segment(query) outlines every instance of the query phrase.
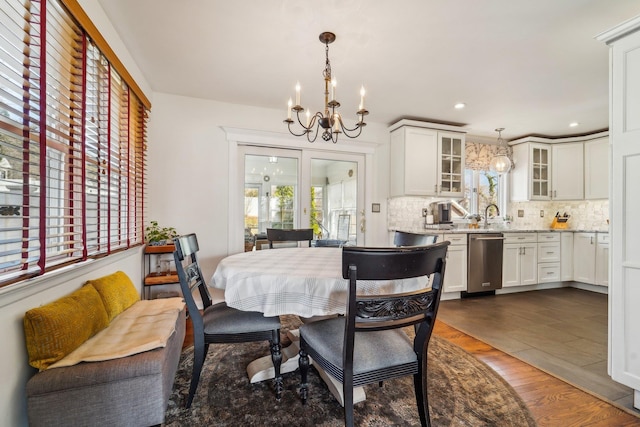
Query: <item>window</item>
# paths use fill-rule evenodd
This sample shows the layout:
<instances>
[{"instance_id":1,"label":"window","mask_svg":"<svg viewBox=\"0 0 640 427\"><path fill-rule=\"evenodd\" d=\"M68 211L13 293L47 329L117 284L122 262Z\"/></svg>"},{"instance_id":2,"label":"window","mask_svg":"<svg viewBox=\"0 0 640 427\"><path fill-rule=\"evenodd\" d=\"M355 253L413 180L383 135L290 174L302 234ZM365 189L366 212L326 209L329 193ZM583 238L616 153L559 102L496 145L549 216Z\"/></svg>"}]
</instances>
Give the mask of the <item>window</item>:
<instances>
[{"instance_id":1,"label":"window","mask_svg":"<svg viewBox=\"0 0 640 427\"><path fill-rule=\"evenodd\" d=\"M77 22L90 22L74 0L0 0L0 161L5 171L0 191L0 207L15 206L0 216L0 286L38 275L57 267L112 253L142 243L146 132L149 103L94 28L90 35Z\"/></svg>"},{"instance_id":2,"label":"window","mask_svg":"<svg viewBox=\"0 0 640 427\"><path fill-rule=\"evenodd\" d=\"M500 212L506 212L506 207L503 201L501 179L499 175L488 170L479 170L465 169L465 198L460 204L471 213L483 215L487 206L491 204L496 204L499 208ZM490 215L496 215L495 209L491 208Z\"/></svg>"}]
</instances>

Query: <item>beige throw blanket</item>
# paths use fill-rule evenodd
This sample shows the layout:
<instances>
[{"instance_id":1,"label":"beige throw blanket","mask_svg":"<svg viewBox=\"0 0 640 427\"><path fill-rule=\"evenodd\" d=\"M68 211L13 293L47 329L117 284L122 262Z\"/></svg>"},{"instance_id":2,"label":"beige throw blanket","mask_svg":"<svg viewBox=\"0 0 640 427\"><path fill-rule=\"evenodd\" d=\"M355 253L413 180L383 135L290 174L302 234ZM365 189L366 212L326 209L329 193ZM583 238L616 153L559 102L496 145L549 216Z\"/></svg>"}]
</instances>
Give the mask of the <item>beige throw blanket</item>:
<instances>
[{"instance_id":1,"label":"beige throw blanket","mask_svg":"<svg viewBox=\"0 0 640 427\"><path fill-rule=\"evenodd\" d=\"M51 365L48 369L74 365L81 362L88 362L101 361L119 358L165 346L169 338L175 330L175 324L178 315L184 306L183 298L165 298L167 299L140 300L113 319L109 326L96 334L72 352L56 363Z\"/></svg>"}]
</instances>

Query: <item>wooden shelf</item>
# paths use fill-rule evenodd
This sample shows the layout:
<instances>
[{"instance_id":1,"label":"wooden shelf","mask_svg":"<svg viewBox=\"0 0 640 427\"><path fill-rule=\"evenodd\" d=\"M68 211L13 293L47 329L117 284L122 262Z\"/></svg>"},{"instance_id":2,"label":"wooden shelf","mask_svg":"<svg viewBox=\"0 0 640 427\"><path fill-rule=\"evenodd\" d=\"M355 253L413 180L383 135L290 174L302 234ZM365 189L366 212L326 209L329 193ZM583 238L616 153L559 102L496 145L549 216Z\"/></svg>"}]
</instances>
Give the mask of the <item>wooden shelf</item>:
<instances>
[{"instance_id":1,"label":"wooden shelf","mask_svg":"<svg viewBox=\"0 0 640 427\"><path fill-rule=\"evenodd\" d=\"M173 253L175 249L175 245L171 244L173 245L163 245L157 246L147 245L145 248L145 253L148 254L154 254Z\"/></svg>"},{"instance_id":2,"label":"wooden shelf","mask_svg":"<svg viewBox=\"0 0 640 427\"><path fill-rule=\"evenodd\" d=\"M170 274L160 273L151 273L146 276L144 280L145 287L146 286L160 285L167 284L178 283L179 279L176 271L171 271Z\"/></svg>"}]
</instances>

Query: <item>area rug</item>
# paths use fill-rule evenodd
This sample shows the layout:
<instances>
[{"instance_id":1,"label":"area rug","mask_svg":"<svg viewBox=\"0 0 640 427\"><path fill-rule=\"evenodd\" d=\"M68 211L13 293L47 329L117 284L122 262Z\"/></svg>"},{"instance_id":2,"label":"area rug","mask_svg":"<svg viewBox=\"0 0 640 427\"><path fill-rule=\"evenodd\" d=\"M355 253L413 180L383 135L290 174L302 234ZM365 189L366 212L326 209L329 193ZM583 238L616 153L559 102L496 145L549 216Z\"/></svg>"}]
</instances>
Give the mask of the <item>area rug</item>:
<instances>
[{"instance_id":1,"label":"area rug","mask_svg":"<svg viewBox=\"0 0 640 427\"><path fill-rule=\"evenodd\" d=\"M288 373L283 376L285 390L279 403L275 399L272 381L250 384L246 374L246 367L253 359L269 354L266 342L225 345L210 345L198 388L191 409L184 408L191 378L193 347L185 349L181 357L165 420L165 426L343 426L343 410L314 369L309 371L309 398L306 405L302 405L298 395L299 371ZM507 383L490 368L459 347L434 335L428 349L428 391L431 422L434 427L443 426L535 426L535 422L523 401ZM374 384L365 387L366 400L355 405L355 424L359 426L419 426L420 422L415 401L412 377L385 381L382 387ZM294 316L283 318L283 330L298 327Z\"/></svg>"}]
</instances>

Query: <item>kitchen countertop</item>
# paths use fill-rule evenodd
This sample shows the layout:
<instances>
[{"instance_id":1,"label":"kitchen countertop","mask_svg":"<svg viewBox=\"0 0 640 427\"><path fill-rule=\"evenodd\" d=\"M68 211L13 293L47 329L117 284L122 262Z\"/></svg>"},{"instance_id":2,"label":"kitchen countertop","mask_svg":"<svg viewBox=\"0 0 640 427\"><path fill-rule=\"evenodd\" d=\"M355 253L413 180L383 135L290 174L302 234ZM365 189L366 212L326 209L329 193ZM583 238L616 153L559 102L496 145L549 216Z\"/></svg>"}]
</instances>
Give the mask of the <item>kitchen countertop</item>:
<instances>
[{"instance_id":1,"label":"kitchen countertop","mask_svg":"<svg viewBox=\"0 0 640 427\"><path fill-rule=\"evenodd\" d=\"M432 234L436 233L451 234L464 234L487 233L517 233L540 232L589 232L608 233L608 230L597 230L575 229L515 229L511 228L493 229L478 229L458 228L456 229L422 229L418 230L414 229L409 230L405 229L401 230L389 230L392 231L401 231L419 234Z\"/></svg>"}]
</instances>

